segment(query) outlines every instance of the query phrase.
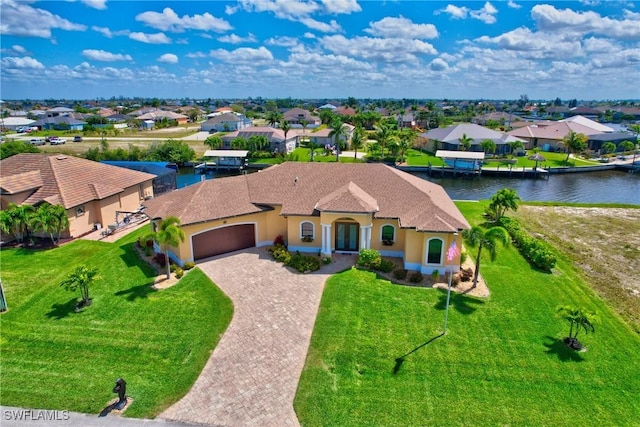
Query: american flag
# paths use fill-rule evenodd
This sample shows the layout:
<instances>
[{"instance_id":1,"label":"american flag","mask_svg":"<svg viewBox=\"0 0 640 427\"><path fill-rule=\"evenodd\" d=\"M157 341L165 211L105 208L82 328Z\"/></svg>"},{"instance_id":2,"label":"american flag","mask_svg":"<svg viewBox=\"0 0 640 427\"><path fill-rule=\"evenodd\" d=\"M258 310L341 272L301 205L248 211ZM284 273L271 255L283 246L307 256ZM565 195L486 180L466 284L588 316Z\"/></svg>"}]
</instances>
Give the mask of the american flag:
<instances>
[{"instance_id":1,"label":"american flag","mask_svg":"<svg viewBox=\"0 0 640 427\"><path fill-rule=\"evenodd\" d=\"M456 258L460 253L460 251L456 244L455 239L451 244L447 251L446 258L449 262Z\"/></svg>"}]
</instances>

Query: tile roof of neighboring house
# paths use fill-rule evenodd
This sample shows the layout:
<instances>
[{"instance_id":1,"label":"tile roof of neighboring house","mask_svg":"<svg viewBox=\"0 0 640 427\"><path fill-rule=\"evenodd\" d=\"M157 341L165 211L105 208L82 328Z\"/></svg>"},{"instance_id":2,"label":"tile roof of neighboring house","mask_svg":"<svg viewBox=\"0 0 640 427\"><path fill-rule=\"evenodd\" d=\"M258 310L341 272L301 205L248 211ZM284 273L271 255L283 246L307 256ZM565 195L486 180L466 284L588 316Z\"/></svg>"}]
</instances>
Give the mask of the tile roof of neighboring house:
<instances>
[{"instance_id":1,"label":"tile roof of neighboring house","mask_svg":"<svg viewBox=\"0 0 640 427\"><path fill-rule=\"evenodd\" d=\"M93 200L100 199L119 193L132 186L153 179L155 175L103 164L96 162L71 156L26 153L15 155L0 161L0 174L2 191L10 194L30 189L23 186L20 191L21 182L26 177L34 177L34 185L39 177L41 185L32 187L35 191L25 200L25 204L35 204L42 201L61 204L67 209Z\"/></svg>"},{"instance_id":2,"label":"tile roof of neighboring house","mask_svg":"<svg viewBox=\"0 0 640 427\"><path fill-rule=\"evenodd\" d=\"M508 134L514 136L524 138L536 138L552 140L561 140L563 139L572 132L579 134L590 135L601 133L601 131L570 121L562 121L554 124L542 126L532 125L509 131Z\"/></svg>"},{"instance_id":3,"label":"tile roof of neighboring house","mask_svg":"<svg viewBox=\"0 0 640 427\"><path fill-rule=\"evenodd\" d=\"M205 122L203 123L210 124L219 124L227 122L238 122L242 121L242 118L237 116L236 114L230 113L226 113L212 117Z\"/></svg>"},{"instance_id":4,"label":"tile roof of neighboring house","mask_svg":"<svg viewBox=\"0 0 640 427\"><path fill-rule=\"evenodd\" d=\"M0 119L0 126L24 126L32 124L36 122L33 120L21 117L6 117Z\"/></svg>"},{"instance_id":5,"label":"tile roof of neighboring house","mask_svg":"<svg viewBox=\"0 0 640 427\"><path fill-rule=\"evenodd\" d=\"M142 120L155 120L164 118L173 119L182 119L189 118L185 115L181 114L170 111L156 110L157 111L152 111L138 116L137 119Z\"/></svg>"},{"instance_id":6,"label":"tile roof of neighboring house","mask_svg":"<svg viewBox=\"0 0 640 427\"><path fill-rule=\"evenodd\" d=\"M283 141L285 140L284 133L281 129L264 126L257 126L253 127L247 127L240 130L229 133L221 137L224 140L229 140L237 138L243 138L247 139L253 136L265 136L271 141L277 141L275 140ZM297 136L295 132L289 132L287 135L287 141Z\"/></svg>"},{"instance_id":7,"label":"tile roof of neighboring house","mask_svg":"<svg viewBox=\"0 0 640 427\"><path fill-rule=\"evenodd\" d=\"M76 119L67 115L65 116L45 117L37 120L33 125L35 126L52 125L58 124L77 125L84 125L88 123L84 121Z\"/></svg>"},{"instance_id":8,"label":"tile roof of neighboring house","mask_svg":"<svg viewBox=\"0 0 640 427\"><path fill-rule=\"evenodd\" d=\"M302 108L296 107L283 113L284 120L293 121L297 121L303 119L308 121L312 121L319 120L319 118L312 116L311 112Z\"/></svg>"},{"instance_id":9,"label":"tile roof of neighboring house","mask_svg":"<svg viewBox=\"0 0 640 427\"><path fill-rule=\"evenodd\" d=\"M637 139L635 135L627 132L610 132L606 133L601 133L587 136L590 141L600 141L604 142L611 141L617 141L628 140L632 142Z\"/></svg>"},{"instance_id":10,"label":"tile roof of neighboring house","mask_svg":"<svg viewBox=\"0 0 640 427\"><path fill-rule=\"evenodd\" d=\"M585 106L579 106L570 109L570 113L576 115L598 115L602 113L597 109Z\"/></svg>"},{"instance_id":11,"label":"tile roof of neighboring house","mask_svg":"<svg viewBox=\"0 0 640 427\"><path fill-rule=\"evenodd\" d=\"M507 143L518 139L513 137L511 133L508 134L490 129L476 124L465 123L463 124L454 125L443 128L438 128L432 129L424 133L420 134L420 136L439 141L451 144L460 144L459 139L465 135L473 140L472 144L478 144L485 139L489 139L493 141L498 145Z\"/></svg>"},{"instance_id":12,"label":"tile roof of neighboring house","mask_svg":"<svg viewBox=\"0 0 640 427\"><path fill-rule=\"evenodd\" d=\"M278 205L282 207L280 215L316 215L319 209L341 212L374 212L374 218L398 219L400 226L404 228L413 228L419 231L443 231L450 232L468 228L469 225L441 186L381 164L311 163L286 162L256 173L234 177L204 181L189 187L172 192L144 202L148 214L154 217L178 216L185 225L259 212L265 209L264 205Z\"/></svg>"},{"instance_id":13,"label":"tile roof of neighboring house","mask_svg":"<svg viewBox=\"0 0 640 427\"><path fill-rule=\"evenodd\" d=\"M560 122L571 122L579 124L596 130L600 132L613 132L614 129L610 127L580 115L576 115L566 119L560 120Z\"/></svg>"},{"instance_id":14,"label":"tile roof of neighboring house","mask_svg":"<svg viewBox=\"0 0 640 427\"><path fill-rule=\"evenodd\" d=\"M347 116L353 116L357 114L356 110L352 108L348 107L337 107L334 111L335 115L336 114Z\"/></svg>"}]
</instances>

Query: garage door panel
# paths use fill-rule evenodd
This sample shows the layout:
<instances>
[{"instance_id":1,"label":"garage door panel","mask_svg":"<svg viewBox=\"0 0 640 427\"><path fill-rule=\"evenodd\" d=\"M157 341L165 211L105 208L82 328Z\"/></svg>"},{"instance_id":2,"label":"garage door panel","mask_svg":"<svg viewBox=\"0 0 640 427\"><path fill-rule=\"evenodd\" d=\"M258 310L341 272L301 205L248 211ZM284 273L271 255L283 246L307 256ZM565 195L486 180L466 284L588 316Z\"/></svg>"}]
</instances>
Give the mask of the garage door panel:
<instances>
[{"instance_id":1,"label":"garage door panel","mask_svg":"<svg viewBox=\"0 0 640 427\"><path fill-rule=\"evenodd\" d=\"M255 224L241 224L220 228L203 233L192 237L192 241L195 261L196 260L252 247L255 247Z\"/></svg>"}]
</instances>

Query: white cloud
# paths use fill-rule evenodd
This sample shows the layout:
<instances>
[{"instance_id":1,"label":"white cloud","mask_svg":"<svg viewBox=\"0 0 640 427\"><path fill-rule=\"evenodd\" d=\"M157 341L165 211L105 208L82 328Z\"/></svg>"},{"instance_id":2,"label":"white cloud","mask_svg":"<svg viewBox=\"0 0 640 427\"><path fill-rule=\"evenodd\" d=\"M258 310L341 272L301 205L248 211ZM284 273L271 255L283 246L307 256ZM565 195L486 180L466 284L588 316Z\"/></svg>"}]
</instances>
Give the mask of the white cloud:
<instances>
[{"instance_id":1,"label":"white cloud","mask_svg":"<svg viewBox=\"0 0 640 427\"><path fill-rule=\"evenodd\" d=\"M29 57L6 57L1 59L2 68L13 69L11 68L26 69L45 69L44 65L36 59Z\"/></svg>"},{"instance_id":2,"label":"white cloud","mask_svg":"<svg viewBox=\"0 0 640 427\"><path fill-rule=\"evenodd\" d=\"M256 42L257 40L255 36L251 33L249 33L246 37L242 37L235 34L233 34L222 36L217 38L217 40L224 43L237 44L243 43L246 42Z\"/></svg>"},{"instance_id":3,"label":"white cloud","mask_svg":"<svg viewBox=\"0 0 640 427\"><path fill-rule=\"evenodd\" d=\"M434 71L445 71L449 69L449 66L447 62L440 58L436 58L429 64L429 68Z\"/></svg>"},{"instance_id":4,"label":"white cloud","mask_svg":"<svg viewBox=\"0 0 640 427\"><path fill-rule=\"evenodd\" d=\"M312 18L300 18L299 22L311 29L323 32L338 32L342 31L341 26L334 20L332 20L328 23L321 22L316 20Z\"/></svg>"},{"instance_id":5,"label":"white cloud","mask_svg":"<svg viewBox=\"0 0 640 427\"><path fill-rule=\"evenodd\" d=\"M438 11L435 13L444 13L449 14L451 18L458 19L466 19L469 12L469 9L466 7L460 7L450 4L448 4L445 8Z\"/></svg>"},{"instance_id":6,"label":"white cloud","mask_svg":"<svg viewBox=\"0 0 640 427\"><path fill-rule=\"evenodd\" d=\"M221 49L213 50L210 52L210 56L218 59L224 62L231 63L250 63L252 64L270 62L274 59L273 55L269 50L264 47L261 47L256 49L252 48L239 48L232 51Z\"/></svg>"},{"instance_id":7,"label":"white cloud","mask_svg":"<svg viewBox=\"0 0 640 427\"><path fill-rule=\"evenodd\" d=\"M134 32L129 34L130 39L145 43L152 44L170 44L171 40L164 33L148 34L138 32Z\"/></svg>"},{"instance_id":8,"label":"white cloud","mask_svg":"<svg viewBox=\"0 0 640 427\"><path fill-rule=\"evenodd\" d=\"M487 1L481 9L477 10L471 10L469 13L472 18L477 19L487 24L492 24L496 22L496 18L497 10L491 3Z\"/></svg>"},{"instance_id":9,"label":"white cloud","mask_svg":"<svg viewBox=\"0 0 640 427\"><path fill-rule=\"evenodd\" d=\"M277 37L271 38L266 40L264 44L275 46L288 47L292 47L298 45L298 39L293 37L283 36L279 36Z\"/></svg>"},{"instance_id":10,"label":"white cloud","mask_svg":"<svg viewBox=\"0 0 640 427\"><path fill-rule=\"evenodd\" d=\"M312 33L308 32L305 32L303 36L304 38L311 39L315 39L316 37L316 35Z\"/></svg>"},{"instance_id":11,"label":"white cloud","mask_svg":"<svg viewBox=\"0 0 640 427\"><path fill-rule=\"evenodd\" d=\"M559 32L566 33L571 32L581 34L601 34L609 37L640 41L640 23L638 17L640 14L626 13L624 20L618 20L600 16L598 13L592 11L580 12L576 12L570 9L560 10L551 5L542 4L534 6L531 11L531 15L540 30L552 32Z\"/></svg>"},{"instance_id":12,"label":"white cloud","mask_svg":"<svg viewBox=\"0 0 640 427\"><path fill-rule=\"evenodd\" d=\"M584 50L589 53L610 53L620 49L620 47L615 43L608 39L602 39L594 37L589 37L591 38L583 39L582 43Z\"/></svg>"},{"instance_id":13,"label":"white cloud","mask_svg":"<svg viewBox=\"0 0 640 427\"><path fill-rule=\"evenodd\" d=\"M411 40L394 38L384 38L356 37L349 39L341 35L324 36L320 41L322 47L339 55L344 55L350 57L358 57L370 60L385 62L417 62L417 55L427 54L432 55L438 54L436 50L431 44L415 39Z\"/></svg>"},{"instance_id":14,"label":"white cloud","mask_svg":"<svg viewBox=\"0 0 640 427\"><path fill-rule=\"evenodd\" d=\"M271 12L278 18L283 19L296 20L294 18L305 17L319 10L319 5L313 1L310 2L297 0L240 0L239 3L246 11L253 12Z\"/></svg>"},{"instance_id":15,"label":"white cloud","mask_svg":"<svg viewBox=\"0 0 640 427\"><path fill-rule=\"evenodd\" d=\"M82 51L82 55L92 60L99 61L109 62L114 61L131 61L132 57L127 54L116 54L102 50L86 49Z\"/></svg>"},{"instance_id":16,"label":"white cloud","mask_svg":"<svg viewBox=\"0 0 640 427\"><path fill-rule=\"evenodd\" d=\"M395 38L401 38L432 39L438 37L438 32L434 24L420 24L414 23L409 19L399 16L398 18L392 17L386 17L379 21L369 23L369 27L363 31L376 36Z\"/></svg>"},{"instance_id":17,"label":"white cloud","mask_svg":"<svg viewBox=\"0 0 640 427\"><path fill-rule=\"evenodd\" d=\"M180 17L170 8L166 7L161 13L149 11L138 14L135 19L151 27L162 31L179 32L190 30L212 31L220 33L234 29L229 22L223 19L215 17L209 13L205 13L201 15L196 14L192 16L185 15Z\"/></svg>"},{"instance_id":18,"label":"white cloud","mask_svg":"<svg viewBox=\"0 0 640 427\"><path fill-rule=\"evenodd\" d=\"M178 63L178 59L177 55L169 53L167 53L162 55L158 58L158 62L160 62L174 64Z\"/></svg>"},{"instance_id":19,"label":"white cloud","mask_svg":"<svg viewBox=\"0 0 640 427\"><path fill-rule=\"evenodd\" d=\"M541 32L533 32L528 28L522 27L495 37L483 36L475 40L481 43L489 44L493 44L502 49L510 51L518 51L522 57L535 58L547 58L560 59L570 57L584 56L584 52L579 38L569 37L565 37L557 34Z\"/></svg>"},{"instance_id":20,"label":"white cloud","mask_svg":"<svg viewBox=\"0 0 640 427\"><path fill-rule=\"evenodd\" d=\"M487 24L492 24L496 22L496 15L498 11L488 0L481 9L474 10L464 6L460 7L450 4L449 4L443 9L437 10L435 14L443 13L447 14L454 19L465 19L469 17L479 20Z\"/></svg>"},{"instance_id":21,"label":"white cloud","mask_svg":"<svg viewBox=\"0 0 640 427\"><path fill-rule=\"evenodd\" d=\"M107 8L106 5L107 0L81 0L82 2L83 3L92 8L100 10L104 10Z\"/></svg>"},{"instance_id":22,"label":"white cloud","mask_svg":"<svg viewBox=\"0 0 640 427\"><path fill-rule=\"evenodd\" d=\"M27 51L23 46L19 45L14 45L10 48L15 52L21 54L23 54L27 52Z\"/></svg>"},{"instance_id":23,"label":"white cloud","mask_svg":"<svg viewBox=\"0 0 640 427\"><path fill-rule=\"evenodd\" d=\"M69 31L85 31L87 27L81 24L77 24L70 21L43 9L31 7L31 5L13 0L4 0L1 2L2 12L2 20L0 24L0 34L31 37L52 38L52 29L59 29Z\"/></svg>"},{"instance_id":24,"label":"white cloud","mask_svg":"<svg viewBox=\"0 0 640 427\"><path fill-rule=\"evenodd\" d=\"M518 9L520 9L522 6L516 3L512 0L508 0L508 2L507 4L509 8Z\"/></svg>"},{"instance_id":25,"label":"white cloud","mask_svg":"<svg viewBox=\"0 0 640 427\"><path fill-rule=\"evenodd\" d=\"M129 30L125 30L113 31L106 27L92 26L91 28L92 30L100 33L104 36L108 38L112 38L115 36L125 36L129 34Z\"/></svg>"},{"instance_id":26,"label":"white cloud","mask_svg":"<svg viewBox=\"0 0 640 427\"><path fill-rule=\"evenodd\" d=\"M332 14L350 14L353 12L361 12L362 9L356 0L321 0L326 12Z\"/></svg>"}]
</instances>

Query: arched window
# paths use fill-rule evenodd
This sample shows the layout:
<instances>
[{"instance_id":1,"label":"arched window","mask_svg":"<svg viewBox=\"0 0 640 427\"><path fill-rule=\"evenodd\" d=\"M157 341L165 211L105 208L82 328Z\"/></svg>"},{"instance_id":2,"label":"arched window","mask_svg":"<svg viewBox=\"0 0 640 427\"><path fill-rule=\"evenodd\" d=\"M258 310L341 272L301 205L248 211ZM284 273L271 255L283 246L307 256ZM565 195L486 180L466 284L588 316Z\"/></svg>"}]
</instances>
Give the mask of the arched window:
<instances>
[{"instance_id":1,"label":"arched window","mask_svg":"<svg viewBox=\"0 0 640 427\"><path fill-rule=\"evenodd\" d=\"M306 241L311 241L315 238L314 234L315 228L313 223L308 221L303 221L300 225L300 236L301 240Z\"/></svg>"},{"instance_id":2,"label":"arched window","mask_svg":"<svg viewBox=\"0 0 640 427\"><path fill-rule=\"evenodd\" d=\"M433 238L428 241L427 250L427 264L442 264L442 260L443 240L438 238Z\"/></svg>"},{"instance_id":3,"label":"arched window","mask_svg":"<svg viewBox=\"0 0 640 427\"><path fill-rule=\"evenodd\" d=\"M395 241L395 227L392 225L383 225L381 228L381 239L383 244L386 245L390 245L394 243Z\"/></svg>"}]
</instances>

